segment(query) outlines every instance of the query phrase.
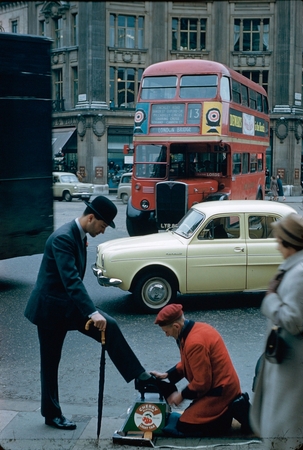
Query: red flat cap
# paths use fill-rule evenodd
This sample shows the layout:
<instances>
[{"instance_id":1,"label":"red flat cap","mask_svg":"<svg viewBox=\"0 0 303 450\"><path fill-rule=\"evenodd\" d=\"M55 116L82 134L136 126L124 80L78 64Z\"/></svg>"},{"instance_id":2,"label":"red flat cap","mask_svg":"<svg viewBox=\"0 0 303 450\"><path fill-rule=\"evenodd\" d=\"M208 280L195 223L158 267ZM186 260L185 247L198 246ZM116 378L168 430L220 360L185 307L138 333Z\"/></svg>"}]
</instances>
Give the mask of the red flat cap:
<instances>
[{"instance_id":1,"label":"red flat cap","mask_svg":"<svg viewBox=\"0 0 303 450\"><path fill-rule=\"evenodd\" d=\"M164 307L158 314L156 318L154 323L157 324L162 327L170 324L177 320L182 316L183 312L182 305L178 304L172 304Z\"/></svg>"}]
</instances>

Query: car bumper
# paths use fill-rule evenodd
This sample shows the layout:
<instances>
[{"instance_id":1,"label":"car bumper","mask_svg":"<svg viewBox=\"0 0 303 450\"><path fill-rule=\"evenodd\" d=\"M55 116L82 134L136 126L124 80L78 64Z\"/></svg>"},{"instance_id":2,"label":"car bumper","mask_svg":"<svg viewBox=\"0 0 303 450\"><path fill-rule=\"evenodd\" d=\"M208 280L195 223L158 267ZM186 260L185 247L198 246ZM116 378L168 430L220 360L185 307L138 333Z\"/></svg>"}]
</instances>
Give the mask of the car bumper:
<instances>
[{"instance_id":1,"label":"car bumper","mask_svg":"<svg viewBox=\"0 0 303 450\"><path fill-rule=\"evenodd\" d=\"M98 282L101 286L119 286L121 283L122 285L122 280L115 278L110 278L103 275L103 271L95 264L94 263L91 267L94 274L97 278Z\"/></svg>"},{"instance_id":2,"label":"car bumper","mask_svg":"<svg viewBox=\"0 0 303 450\"><path fill-rule=\"evenodd\" d=\"M73 199L74 198L89 199L90 199L90 197L94 194L85 192L83 193L76 193L72 194Z\"/></svg>"}]
</instances>

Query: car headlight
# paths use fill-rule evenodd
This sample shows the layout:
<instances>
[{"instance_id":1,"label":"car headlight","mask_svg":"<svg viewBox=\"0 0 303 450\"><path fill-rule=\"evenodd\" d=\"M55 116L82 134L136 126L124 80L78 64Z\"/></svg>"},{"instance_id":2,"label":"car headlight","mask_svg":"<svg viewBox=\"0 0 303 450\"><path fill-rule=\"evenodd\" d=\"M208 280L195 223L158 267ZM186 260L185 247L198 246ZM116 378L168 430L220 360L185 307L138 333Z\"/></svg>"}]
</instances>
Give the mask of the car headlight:
<instances>
[{"instance_id":1,"label":"car headlight","mask_svg":"<svg viewBox=\"0 0 303 450\"><path fill-rule=\"evenodd\" d=\"M147 210L149 207L149 201L145 199L143 199L140 204L142 209L145 210Z\"/></svg>"},{"instance_id":2,"label":"car headlight","mask_svg":"<svg viewBox=\"0 0 303 450\"><path fill-rule=\"evenodd\" d=\"M105 258L103 253L101 256L101 267L104 268L104 264Z\"/></svg>"}]
</instances>

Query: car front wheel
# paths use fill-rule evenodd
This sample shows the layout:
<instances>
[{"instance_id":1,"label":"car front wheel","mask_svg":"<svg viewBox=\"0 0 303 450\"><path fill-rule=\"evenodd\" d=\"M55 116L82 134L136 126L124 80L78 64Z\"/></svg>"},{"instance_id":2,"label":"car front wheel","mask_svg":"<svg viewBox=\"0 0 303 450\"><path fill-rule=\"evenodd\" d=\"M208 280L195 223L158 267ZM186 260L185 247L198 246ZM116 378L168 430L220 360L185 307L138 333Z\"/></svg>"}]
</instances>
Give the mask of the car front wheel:
<instances>
[{"instance_id":1,"label":"car front wheel","mask_svg":"<svg viewBox=\"0 0 303 450\"><path fill-rule=\"evenodd\" d=\"M157 312L170 302L175 300L177 293L176 281L172 275L168 273L155 271L144 275L137 279L134 285L133 292L134 299L137 305L142 310L146 312Z\"/></svg>"},{"instance_id":2,"label":"car front wheel","mask_svg":"<svg viewBox=\"0 0 303 450\"><path fill-rule=\"evenodd\" d=\"M123 203L123 204L127 204L129 196L127 195L129 194L125 194L125 193L121 195L121 199Z\"/></svg>"},{"instance_id":3,"label":"car front wheel","mask_svg":"<svg viewBox=\"0 0 303 450\"><path fill-rule=\"evenodd\" d=\"M65 191L63 194L63 199L67 202L71 202L72 200L72 196L69 191Z\"/></svg>"}]
</instances>

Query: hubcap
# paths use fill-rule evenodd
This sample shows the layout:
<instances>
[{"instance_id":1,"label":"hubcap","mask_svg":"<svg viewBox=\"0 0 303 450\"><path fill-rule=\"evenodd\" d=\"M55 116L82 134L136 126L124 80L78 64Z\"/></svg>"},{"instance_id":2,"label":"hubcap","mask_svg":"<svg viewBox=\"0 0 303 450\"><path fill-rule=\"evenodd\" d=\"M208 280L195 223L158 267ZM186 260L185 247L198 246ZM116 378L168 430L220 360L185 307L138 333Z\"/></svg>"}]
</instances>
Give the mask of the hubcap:
<instances>
[{"instance_id":1,"label":"hubcap","mask_svg":"<svg viewBox=\"0 0 303 450\"><path fill-rule=\"evenodd\" d=\"M171 290L170 285L165 282L165 280L161 281L157 280L149 280L143 288L143 298L146 303L153 306L158 306L162 304L166 304L170 300L171 296Z\"/></svg>"}]
</instances>

